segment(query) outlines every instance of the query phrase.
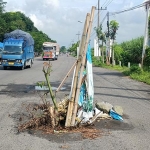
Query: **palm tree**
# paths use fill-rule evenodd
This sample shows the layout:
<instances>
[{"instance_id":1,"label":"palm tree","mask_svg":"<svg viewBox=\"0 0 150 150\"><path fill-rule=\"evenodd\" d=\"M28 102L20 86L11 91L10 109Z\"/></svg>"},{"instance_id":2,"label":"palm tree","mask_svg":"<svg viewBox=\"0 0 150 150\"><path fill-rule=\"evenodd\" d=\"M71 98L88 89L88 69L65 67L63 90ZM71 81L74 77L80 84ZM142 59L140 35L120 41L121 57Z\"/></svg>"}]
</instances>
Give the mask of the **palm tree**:
<instances>
[{"instance_id":1,"label":"palm tree","mask_svg":"<svg viewBox=\"0 0 150 150\"><path fill-rule=\"evenodd\" d=\"M113 42L112 47L112 65L114 65L114 48L113 50L114 40L115 42L117 32L115 31L117 31L119 27L119 23L114 20L110 21L110 26L109 24L110 28L110 39L112 39L112 44Z\"/></svg>"}]
</instances>

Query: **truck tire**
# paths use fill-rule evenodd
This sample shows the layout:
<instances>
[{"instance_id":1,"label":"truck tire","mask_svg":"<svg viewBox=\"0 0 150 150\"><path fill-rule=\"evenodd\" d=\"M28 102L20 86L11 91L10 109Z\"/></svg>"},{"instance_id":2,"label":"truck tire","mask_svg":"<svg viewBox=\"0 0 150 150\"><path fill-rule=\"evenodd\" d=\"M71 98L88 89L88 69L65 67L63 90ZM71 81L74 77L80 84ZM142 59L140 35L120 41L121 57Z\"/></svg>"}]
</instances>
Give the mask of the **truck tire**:
<instances>
[{"instance_id":1,"label":"truck tire","mask_svg":"<svg viewBox=\"0 0 150 150\"><path fill-rule=\"evenodd\" d=\"M32 66L32 62L31 60L29 67L30 69Z\"/></svg>"},{"instance_id":2,"label":"truck tire","mask_svg":"<svg viewBox=\"0 0 150 150\"><path fill-rule=\"evenodd\" d=\"M21 70L24 70L26 67L25 62L23 66L21 66Z\"/></svg>"},{"instance_id":3,"label":"truck tire","mask_svg":"<svg viewBox=\"0 0 150 150\"><path fill-rule=\"evenodd\" d=\"M23 67L22 65L21 70L24 70L24 66Z\"/></svg>"},{"instance_id":4,"label":"truck tire","mask_svg":"<svg viewBox=\"0 0 150 150\"><path fill-rule=\"evenodd\" d=\"M3 69L6 70L7 70L7 66L4 66Z\"/></svg>"}]
</instances>

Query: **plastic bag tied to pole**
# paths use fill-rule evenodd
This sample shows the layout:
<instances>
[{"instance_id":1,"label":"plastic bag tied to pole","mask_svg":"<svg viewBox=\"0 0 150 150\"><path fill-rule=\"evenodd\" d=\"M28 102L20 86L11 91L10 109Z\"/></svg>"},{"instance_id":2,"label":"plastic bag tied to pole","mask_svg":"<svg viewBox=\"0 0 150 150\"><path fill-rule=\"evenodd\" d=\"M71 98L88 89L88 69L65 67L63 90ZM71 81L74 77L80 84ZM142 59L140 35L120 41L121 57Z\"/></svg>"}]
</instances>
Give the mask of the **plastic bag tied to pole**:
<instances>
[{"instance_id":1,"label":"plastic bag tied to pole","mask_svg":"<svg viewBox=\"0 0 150 150\"><path fill-rule=\"evenodd\" d=\"M79 98L78 103L82 108L83 106L83 111L88 112L92 112L93 110L93 103L94 93L93 78L92 64L91 53L91 49L89 44L88 47L86 55L87 63L86 62L86 67L83 73L83 77L85 74L87 79L83 82L83 84L81 86L80 90L80 94Z\"/></svg>"}]
</instances>

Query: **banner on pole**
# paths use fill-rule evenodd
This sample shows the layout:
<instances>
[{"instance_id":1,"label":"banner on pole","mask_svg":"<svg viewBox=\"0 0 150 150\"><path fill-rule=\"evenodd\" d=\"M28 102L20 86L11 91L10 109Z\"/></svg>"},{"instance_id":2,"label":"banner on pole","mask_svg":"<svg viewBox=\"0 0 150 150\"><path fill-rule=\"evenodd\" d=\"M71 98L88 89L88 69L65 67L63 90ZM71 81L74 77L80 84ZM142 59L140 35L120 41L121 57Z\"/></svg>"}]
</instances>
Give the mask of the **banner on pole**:
<instances>
[{"instance_id":1,"label":"banner on pole","mask_svg":"<svg viewBox=\"0 0 150 150\"><path fill-rule=\"evenodd\" d=\"M86 55L87 63L86 62L86 67L83 73L83 76L86 76L86 80L83 83L80 89L80 94L78 104L81 106L83 106L83 110L87 112L91 112L93 110L93 106L94 92L93 77L92 63L91 54L91 49L89 44L88 47Z\"/></svg>"}]
</instances>

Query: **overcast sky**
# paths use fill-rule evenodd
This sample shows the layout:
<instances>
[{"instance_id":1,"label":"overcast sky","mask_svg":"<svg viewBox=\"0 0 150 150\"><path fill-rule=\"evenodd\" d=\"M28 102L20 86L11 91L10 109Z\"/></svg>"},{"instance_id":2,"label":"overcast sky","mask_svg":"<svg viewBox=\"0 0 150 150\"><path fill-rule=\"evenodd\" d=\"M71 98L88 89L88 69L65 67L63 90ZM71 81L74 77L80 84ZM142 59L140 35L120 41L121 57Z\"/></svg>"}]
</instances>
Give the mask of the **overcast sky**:
<instances>
[{"instance_id":1,"label":"overcast sky","mask_svg":"<svg viewBox=\"0 0 150 150\"><path fill-rule=\"evenodd\" d=\"M98 7L98 0L12 0L4 0L7 4L5 9L8 11L21 11L33 21L35 26L40 30L47 34L50 38L57 41L61 45L59 46L64 46L69 47L72 42L77 42L78 38L78 33L82 34L82 32L85 20L86 14L91 12L92 5ZM110 16L110 20L116 20L119 24L119 29L117 33L117 39L116 39L118 43L132 39L144 35L145 19L146 15L144 7L134 10L113 16ZM107 6L107 10L102 10L100 13L100 20L102 20L108 11L113 12L119 11L133 7L143 3L143 0L100 0L100 7L106 8L104 7ZM93 24L93 29L97 24L98 11L96 9ZM91 34L91 45L93 45L93 40L96 35L94 29ZM106 23L106 19L103 24L103 30L107 29ZM84 23L79 23L78 21L82 21ZM81 34L80 37L81 39Z\"/></svg>"}]
</instances>

